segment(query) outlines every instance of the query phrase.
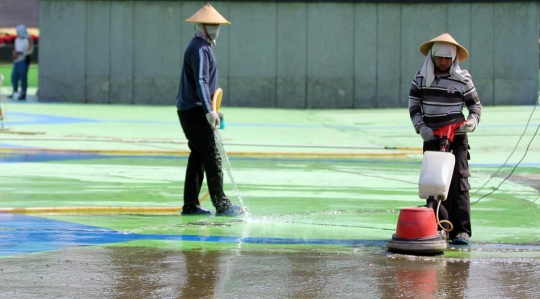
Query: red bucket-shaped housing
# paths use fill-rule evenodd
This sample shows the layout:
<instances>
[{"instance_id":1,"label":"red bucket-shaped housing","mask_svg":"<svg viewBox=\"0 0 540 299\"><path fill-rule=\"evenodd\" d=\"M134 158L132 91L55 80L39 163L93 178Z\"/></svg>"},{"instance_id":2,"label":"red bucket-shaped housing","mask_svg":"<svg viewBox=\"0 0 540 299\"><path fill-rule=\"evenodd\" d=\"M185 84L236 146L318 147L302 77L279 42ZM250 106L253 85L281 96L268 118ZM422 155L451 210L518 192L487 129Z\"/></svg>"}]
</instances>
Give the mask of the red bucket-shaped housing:
<instances>
[{"instance_id":1,"label":"red bucket-shaped housing","mask_svg":"<svg viewBox=\"0 0 540 299\"><path fill-rule=\"evenodd\" d=\"M432 238L438 236L437 226L433 209L420 207L416 208L405 208L401 209L397 223L396 234L397 237L405 239L419 239Z\"/></svg>"}]
</instances>

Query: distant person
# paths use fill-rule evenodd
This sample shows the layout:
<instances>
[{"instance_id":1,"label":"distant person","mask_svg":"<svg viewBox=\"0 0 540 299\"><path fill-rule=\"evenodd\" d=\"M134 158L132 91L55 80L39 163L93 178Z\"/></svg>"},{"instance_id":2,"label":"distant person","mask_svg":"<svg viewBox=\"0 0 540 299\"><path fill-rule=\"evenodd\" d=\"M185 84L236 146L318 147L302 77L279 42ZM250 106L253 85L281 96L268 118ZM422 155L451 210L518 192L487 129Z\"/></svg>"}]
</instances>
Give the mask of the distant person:
<instances>
[{"instance_id":1,"label":"distant person","mask_svg":"<svg viewBox=\"0 0 540 299\"><path fill-rule=\"evenodd\" d=\"M451 151L455 157L455 165L448 195L447 200L442 202L440 215L447 215L454 228L449 233L449 238L456 244L469 244L469 240L472 235L470 216L470 199L469 194L470 186L468 181L469 173L468 159L470 160L467 133L473 132L479 123L482 110L481 104L470 74L465 70L460 69L459 62L466 60L469 54L466 48L457 43L447 32L424 43L420 47L420 52L427 57L422 67L414 76L409 96L409 113L414 128L424 141L423 151L439 151L440 139L435 139L433 131L447 125L465 121L456 133L450 147ZM468 110L468 116L466 119L462 111L465 106Z\"/></svg>"},{"instance_id":2,"label":"distant person","mask_svg":"<svg viewBox=\"0 0 540 299\"><path fill-rule=\"evenodd\" d=\"M186 21L194 24L194 36L185 52L180 84L177 99L177 113L191 152L188 159L184 189L184 203L181 215L214 214L201 206L198 198L205 173L211 199L217 216L236 216L244 213L243 208L231 203L224 193L223 186L222 160L219 154L213 132L220 127L220 119L218 113L212 109L212 98L214 93L218 88L218 65L212 47L216 45L220 24L231 24L209 4L206 5Z\"/></svg>"},{"instance_id":3,"label":"distant person","mask_svg":"<svg viewBox=\"0 0 540 299\"><path fill-rule=\"evenodd\" d=\"M20 25L16 27L17 37L14 41L14 47L12 55L13 61L13 68L11 78L13 93L7 98L16 98L19 100L25 100L28 84L28 73L30 62L30 56L33 52L33 42L24 25ZM19 94L19 80L21 84L21 89Z\"/></svg>"}]
</instances>

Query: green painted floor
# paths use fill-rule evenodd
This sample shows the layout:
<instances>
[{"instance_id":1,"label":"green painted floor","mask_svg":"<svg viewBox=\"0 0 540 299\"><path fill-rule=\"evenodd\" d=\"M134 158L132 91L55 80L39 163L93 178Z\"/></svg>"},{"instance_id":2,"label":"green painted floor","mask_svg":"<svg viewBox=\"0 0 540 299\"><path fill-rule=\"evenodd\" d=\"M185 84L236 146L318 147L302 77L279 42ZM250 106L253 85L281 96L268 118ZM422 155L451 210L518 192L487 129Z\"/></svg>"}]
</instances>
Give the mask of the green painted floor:
<instances>
[{"instance_id":1,"label":"green painted floor","mask_svg":"<svg viewBox=\"0 0 540 299\"><path fill-rule=\"evenodd\" d=\"M230 171L238 193L226 168L225 189L232 202L246 206L249 212L247 216L234 218L179 216L188 149L173 107L97 105L5 101L1 104L5 114L0 140L0 221L0 237L10 245L0 246L0 255L9 273L17 273L16 261L36 266L58 259L60 253L100 266L108 251L118 247L130 253L159 254L165 252L220 252L222 259L255 254L257 258L236 266L258 271L257 257L270 268L281 255L292 259L299 254L308 260L312 256L319 256L316 262L331 265L335 255L340 255L342 270L359 259L364 266L382 264L393 271L401 267L393 262L396 258L406 264L416 259L386 253L385 243L394 234L400 209L425 204L418 196L418 180L422 161L421 138L412 130L407 109L339 110L295 110L222 107L227 126L220 133L231 166ZM469 137L471 148L470 172L473 235L471 248L449 247L442 256L430 257L428 271L440 271L438 264L460 261L493 261L496 265L484 274L503 278L505 260L515 264L522 261L534 269L540 265L540 140L538 136L540 108L532 106L484 107L481 124ZM221 284L222 298L241 298L243 293L232 279L228 289ZM285 295L280 298L330 298L307 293L303 296ZM539 288L531 282L523 295L534 294ZM333 279L351 283L351 277L338 276ZM14 286L0 284L0 290L12 290ZM359 289L345 288L344 294L352 294ZM267 299L281 293L272 288ZM213 210L210 201L206 199L202 206ZM69 268L56 269L69 277ZM282 271L291 265L286 263L276 268ZM221 259L219 269L223 272L226 267ZM479 283L489 288L490 282L483 280ZM473 291L464 291L465 295L479 295ZM368 298L385 298L372 293ZM14 285L25 284L21 277ZM305 281L304 289L314 287ZM375 277L366 273L367 280Z\"/></svg>"},{"instance_id":2,"label":"green painted floor","mask_svg":"<svg viewBox=\"0 0 540 299\"><path fill-rule=\"evenodd\" d=\"M233 108L224 107L220 110L225 114L226 128L220 132L231 166L230 170L239 191L235 192L230 176L226 175L225 182L231 200L248 208L249 214L245 224L215 229L220 234L241 233L248 226L252 236L290 237L384 239L392 233L400 208L424 204L418 196L418 180L422 157L420 149L421 139L410 126L406 109L354 110L292 110ZM2 160L2 208L90 207L181 207L187 148L173 107L54 104L9 102L5 104L4 132L0 136L0 145L3 149ZM540 115L532 106L485 107L480 127L470 136L471 151L473 240L477 242L497 242L530 243L538 242L538 190L540 186L540 139L536 138ZM160 232L153 227L159 223L171 225L193 221L178 217L157 217L144 220L148 228L141 227L139 221L124 221L106 216L94 216L78 220L89 225L100 224L112 229ZM178 230L192 233L210 228L196 227ZM212 208L210 201L205 201L202 206ZM53 216L60 220L70 216Z\"/></svg>"}]
</instances>

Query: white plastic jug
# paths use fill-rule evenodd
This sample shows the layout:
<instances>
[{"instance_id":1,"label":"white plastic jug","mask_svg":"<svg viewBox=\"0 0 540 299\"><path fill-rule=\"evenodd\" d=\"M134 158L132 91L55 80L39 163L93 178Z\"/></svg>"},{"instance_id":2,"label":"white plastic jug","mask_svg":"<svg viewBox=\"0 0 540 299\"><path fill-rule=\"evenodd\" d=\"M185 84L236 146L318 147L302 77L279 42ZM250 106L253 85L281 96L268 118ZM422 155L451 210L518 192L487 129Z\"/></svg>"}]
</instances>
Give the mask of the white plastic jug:
<instances>
[{"instance_id":1,"label":"white plastic jug","mask_svg":"<svg viewBox=\"0 0 540 299\"><path fill-rule=\"evenodd\" d=\"M435 199L446 200L452 178L455 162L455 158L453 154L448 152L426 151L424 153L419 181L419 197L426 200L429 196L433 196Z\"/></svg>"}]
</instances>

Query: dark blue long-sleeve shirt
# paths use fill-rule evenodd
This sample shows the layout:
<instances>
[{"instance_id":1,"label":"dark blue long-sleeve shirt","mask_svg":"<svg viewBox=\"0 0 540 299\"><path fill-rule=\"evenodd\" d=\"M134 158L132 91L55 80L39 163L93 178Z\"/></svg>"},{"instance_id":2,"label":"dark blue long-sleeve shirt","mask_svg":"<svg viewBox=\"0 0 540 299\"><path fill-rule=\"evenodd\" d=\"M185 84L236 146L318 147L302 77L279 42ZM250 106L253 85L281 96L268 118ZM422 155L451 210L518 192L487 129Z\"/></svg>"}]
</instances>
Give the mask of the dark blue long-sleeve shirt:
<instances>
[{"instance_id":1,"label":"dark blue long-sleeve shirt","mask_svg":"<svg viewBox=\"0 0 540 299\"><path fill-rule=\"evenodd\" d=\"M195 107L202 106L206 113L212 111L211 100L212 102L212 96L218 87L218 76L217 61L211 46L203 39L197 37L193 37L184 54L184 63L182 69L182 74L177 97L177 110L184 111Z\"/></svg>"}]
</instances>

